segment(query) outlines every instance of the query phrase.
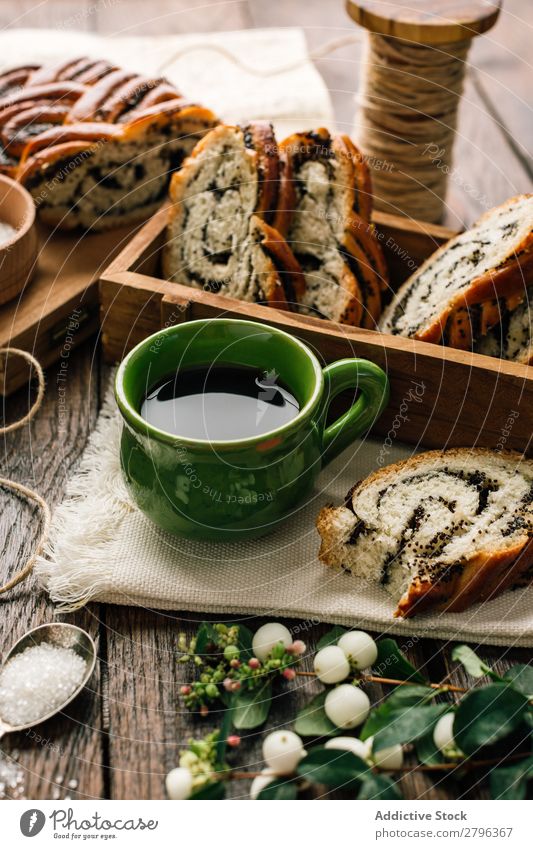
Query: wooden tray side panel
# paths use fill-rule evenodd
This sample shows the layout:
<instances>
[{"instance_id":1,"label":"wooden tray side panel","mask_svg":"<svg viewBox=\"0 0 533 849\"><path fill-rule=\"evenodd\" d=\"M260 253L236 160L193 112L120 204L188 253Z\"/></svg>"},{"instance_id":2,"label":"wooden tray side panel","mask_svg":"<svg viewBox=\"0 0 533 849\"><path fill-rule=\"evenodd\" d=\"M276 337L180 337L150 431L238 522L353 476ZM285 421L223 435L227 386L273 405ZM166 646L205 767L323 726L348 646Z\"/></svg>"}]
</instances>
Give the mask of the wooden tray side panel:
<instances>
[{"instance_id":1,"label":"wooden tray side panel","mask_svg":"<svg viewBox=\"0 0 533 849\"><path fill-rule=\"evenodd\" d=\"M384 438L380 460L384 466L394 440L432 448L459 446L487 446L496 450L513 449L530 453L533 380L531 368L411 340L297 315L208 293L139 273L132 268L154 268L166 218L161 215L150 222L122 252L100 281L101 322L105 358L111 362L119 361L135 344L163 327L187 320L225 316L253 320L277 326L305 340L324 363L345 357L367 358L379 364L388 374L391 385L391 399L388 407L373 430ZM393 216L378 215L375 223L387 250L396 252L397 263L405 266L407 255L416 265L452 234L450 230L417 222L407 222Z\"/></svg>"},{"instance_id":2,"label":"wooden tray side panel","mask_svg":"<svg viewBox=\"0 0 533 849\"><path fill-rule=\"evenodd\" d=\"M0 307L0 348L15 347L31 352L45 368L58 361L56 374L51 369L48 375L49 385L54 384L59 370L66 368L60 364L68 359L72 350L98 331L99 324L97 279L124 245L129 245L132 234L138 228L128 227L107 232L83 235L73 232L61 232L39 225L40 248L35 276L19 297ZM19 357L0 355L0 395L7 396L28 382L30 372L24 360Z\"/></svg>"},{"instance_id":3,"label":"wooden tray side panel","mask_svg":"<svg viewBox=\"0 0 533 849\"><path fill-rule=\"evenodd\" d=\"M496 450L513 449L531 453L531 410L533 406L533 380L524 376L524 367L466 353L446 350L436 346L356 328L343 328L341 333L317 319L302 319L297 316L228 299L230 308L222 309L216 296L200 292L201 298L189 299L187 320L222 316L248 318L277 326L298 337L312 348L319 359L326 363L346 357L360 357L371 360L385 369L391 384L391 397L388 407L373 430L384 437L383 451L380 456L385 466L390 448L395 440L431 448L470 446L486 446ZM175 296L181 308L186 295L185 287L180 287L179 295L165 295L161 300L161 325L170 324L176 312Z\"/></svg>"}]
</instances>

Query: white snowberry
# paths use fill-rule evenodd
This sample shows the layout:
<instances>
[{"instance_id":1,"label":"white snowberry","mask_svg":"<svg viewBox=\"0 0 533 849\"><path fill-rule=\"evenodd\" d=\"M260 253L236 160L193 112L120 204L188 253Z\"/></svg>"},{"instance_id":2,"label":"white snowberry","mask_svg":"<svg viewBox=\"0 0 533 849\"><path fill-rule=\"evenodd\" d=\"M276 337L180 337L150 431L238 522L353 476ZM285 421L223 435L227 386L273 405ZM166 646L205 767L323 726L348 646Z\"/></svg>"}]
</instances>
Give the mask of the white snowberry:
<instances>
[{"instance_id":1,"label":"white snowberry","mask_svg":"<svg viewBox=\"0 0 533 849\"><path fill-rule=\"evenodd\" d=\"M327 694L324 705L325 713L334 725L340 728L350 729L362 724L366 719L370 710L370 702L367 695L358 687L347 684L343 684L333 689Z\"/></svg>"},{"instance_id":2,"label":"white snowberry","mask_svg":"<svg viewBox=\"0 0 533 849\"><path fill-rule=\"evenodd\" d=\"M347 659L343 651L336 646L328 646L319 650L314 659L314 669L319 680L326 684L333 684L338 683L346 679L350 672L350 667Z\"/></svg>"},{"instance_id":3,"label":"white snowberry","mask_svg":"<svg viewBox=\"0 0 533 849\"><path fill-rule=\"evenodd\" d=\"M250 789L250 796L252 800L257 800L259 793L269 785L276 777L275 773L267 768L262 770L261 769L261 774L255 777L252 782Z\"/></svg>"},{"instance_id":4,"label":"white snowberry","mask_svg":"<svg viewBox=\"0 0 533 849\"><path fill-rule=\"evenodd\" d=\"M178 767L170 771L166 777L165 782L167 793L170 799L175 800L183 800L188 798L191 794L193 781L191 772L187 769L182 767Z\"/></svg>"},{"instance_id":5,"label":"white snowberry","mask_svg":"<svg viewBox=\"0 0 533 849\"><path fill-rule=\"evenodd\" d=\"M403 747L399 744L372 752L374 736L366 739L369 749L369 761L376 766L386 770L396 770L401 768L403 764Z\"/></svg>"},{"instance_id":6,"label":"white snowberry","mask_svg":"<svg viewBox=\"0 0 533 849\"><path fill-rule=\"evenodd\" d=\"M362 631L348 631L339 640L337 645L344 653L350 662L358 670L363 670L372 666L376 661L378 654L377 645L370 635Z\"/></svg>"},{"instance_id":7,"label":"white snowberry","mask_svg":"<svg viewBox=\"0 0 533 849\"><path fill-rule=\"evenodd\" d=\"M449 712L440 717L433 730L433 738L435 745L441 752L445 753L456 748L453 734L454 714L453 712Z\"/></svg>"},{"instance_id":8,"label":"white snowberry","mask_svg":"<svg viewBox=\"0 0 533 849\"><path fill-rule=\"evenodd\" d=\"M276 644L282 642L285 648L292 644L293 640L290 632L282 623L272 622L261 626L254 635L252 642L252 647L255 657L262 661L266 659Z\"/></svg>"},{"instance_id":9,"label":"white snowberry","mask_svg":"<svg viewBox=\"0 0 533 849\"><path fill-rule=\"evenodd\" d=\"M325 748L330 749L349 751L365 761L368 757L370 752L368 741L363 741L358 738L352 737L342 737L332 738L325 743Z\"/></svg>"},{"instance_id":10,"label":"white snowberry","mask_svg":"<svg viewBox=\"0 0 533 849\"><path fill-rule=\"evenodd\" d=\"M301 738L295 732L282 730L273 732L267 735L263 742L263 757L268 767L274 771L277 775L285 775L293 772L301 759L305 756L305 752Z\"/></svg>"}]
</instances>

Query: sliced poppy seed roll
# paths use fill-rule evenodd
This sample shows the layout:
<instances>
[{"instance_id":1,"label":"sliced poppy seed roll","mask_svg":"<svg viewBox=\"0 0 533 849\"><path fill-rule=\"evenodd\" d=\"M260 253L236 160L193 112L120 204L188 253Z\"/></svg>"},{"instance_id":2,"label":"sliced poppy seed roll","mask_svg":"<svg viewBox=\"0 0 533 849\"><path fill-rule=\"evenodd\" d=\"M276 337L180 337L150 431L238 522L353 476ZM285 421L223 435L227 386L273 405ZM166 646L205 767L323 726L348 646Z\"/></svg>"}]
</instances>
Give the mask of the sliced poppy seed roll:
<instances>
[{"instance_id":1,"label":"sliced poppy seed roll","mask_svg":"<svg viewBox=\"0 0 533 849\"><path fill-rule=\"evenodd\" d=\"M494 301L500 298L524 297L524 282L533 271L533 195L521 195L510 199L482 216L473 228L452 239L436 251L401 287L383 315L379 325L382 331L411 337L428 342L443 342L457 348L471 349L472 343L488 329L494 320Z\"/></svg>"},{"instance_id":2,"label":"sliced poppy seed roll","mask_svg":"<svg viewBox=\"0 0 533 849\"><path fill-rule=\"evenodd\" d=\"M340 567L367 581L382 585L397 602L396 616L409 617L426 610L460 611L475 603L490 599L508 588L531 580L533 559L533 462L511 452L498 453L485 449L453 449L445 452L431 451L380 470L354 486L347 496L345 507L325 507L318 516L317 526L321 539L320 558L326 565Z\"/></svg>"},{"instance_id":3,"label":"sliced poppy seed roll","mask_svg":"<svg viewBox=\"0 0 533 849\"><path fill-rule=\"evenodd\" d=\"M387 286L387 271L383 255L370 220L372 202L369 170L361 154L346 135L334 136L323 128L313 132L295 133L280 144L281 186L275 225L286 237L305 275L305 288L298 303L302 312L343 323L375 329L381 310L381 291Z\"/></svg>"},{"instance_id":4,"label":"sliced poppy seed roll","mask_svg":"<svg viewBox=\"0 0 533 849\"><path fill-rule=\"evenodd\" d=\"M172 205L163 257L163 272L169 280L247 301L263 303L287 309L304 284L302 273L283 237L270 225L276 207L279 185L279 163L272 127L258 123L242 127L220 125L205 136L172 180L170 190Z\"/></svg>"}]
</instances>

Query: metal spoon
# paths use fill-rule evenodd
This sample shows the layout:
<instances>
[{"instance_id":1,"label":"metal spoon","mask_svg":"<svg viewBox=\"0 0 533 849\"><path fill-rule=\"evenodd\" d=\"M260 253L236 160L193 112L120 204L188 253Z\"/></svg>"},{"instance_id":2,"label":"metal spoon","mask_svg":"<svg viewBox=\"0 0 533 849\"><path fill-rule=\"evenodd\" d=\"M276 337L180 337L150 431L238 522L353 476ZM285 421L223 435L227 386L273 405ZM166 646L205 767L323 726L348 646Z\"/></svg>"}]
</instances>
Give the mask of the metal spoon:
<instances>
[{"instance_id":1,"label":"metal spoon","mask_svg":"<svg viewBox=\"0 0 533 849\"><path fill-rule=\"evenodd\" d=\"M3 661L5 666L13 657L31 646L35 646L44 643L74 650L85 662L86 668L83 680L73 693L58 707L28 724L13 726L7 723L0 716L0 738L7 733L25 730L43 722L64 709L78 695L88 682L94 670L96 661L96 648L94 642L89 634L79 627L65 623L53 623L39 626L27 632L11 649Z\"/></svg>"}]
</instances>

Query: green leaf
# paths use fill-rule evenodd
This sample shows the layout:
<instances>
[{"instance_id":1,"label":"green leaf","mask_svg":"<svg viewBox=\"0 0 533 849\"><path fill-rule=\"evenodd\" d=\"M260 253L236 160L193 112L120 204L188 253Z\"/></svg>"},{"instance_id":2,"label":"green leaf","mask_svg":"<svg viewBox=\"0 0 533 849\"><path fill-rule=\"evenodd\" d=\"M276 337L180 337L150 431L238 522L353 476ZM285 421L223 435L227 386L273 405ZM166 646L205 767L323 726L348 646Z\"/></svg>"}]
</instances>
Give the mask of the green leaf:
<instances>
[{"instance_id":1,"label":"green leaf","mask_svg":"<svg viewBox=\"0 0 533 849\"><path fill-rule=\"evenodd\" d=\"M415 745L417 757L420 763L432 766L438 764L444 763L445 759L440 750L435 745L433 737L433 727L427 733L423 735L415 741Z\"/></svg>"},{"instance_id":2,"label":"green leaf","mask_svg":"<svg viewBox=\"0 0 533 849\"><path fill-rule=\"evenodd\" d=\"M267 680L257 689L240 691L237 693L233 702L233 724L236 729L253 729L263 724L266 720L268 716L271 704L272 692L271 682Z\"/></svg>"},{"instance_id":3,"label":"green leaf","mask_svg":"<svg viewBox=\"0 0 533 849\"><path fill-rule=\"evenodd\" d=\"M492 671L470 647L464 644L454 646L451 656L453 660L461 663L469 675L475 678L479 678L492 673Z\"/></svg>"},{"instance_id":4,"label":"green leaf","mask_svg":"<svg viewBox=\"0 0 533 849\"><path fill-rule=\"evenodd\" d=\"M325 736L332 737L342 733L342 729L337 728L329 719L326 715L324 705L327 691L324 691L315 697L305 706L297 714L294 727L295 732L301 736L306 737L320 737Z\"/></svg>"},{"instance_id":5,"label":"green leaf","mask_svg":"<svg viewBox=\"0 0 533 849\"><path fill-rule=\"evenodd\" d=\"M420 685L401 685L394 689L391 693L378 707L373 709L365 723L361 732L360 737L364 740L374 735L380 730L389 724L391 714L395 711L404 709L408 707L418 706L423 704L435 696L435 691L431 688Z\"/></svg>"},{"instance_id":6,"label":"green leaf","mask_svg":"<svg viewBox=\"0 0 533 849\"><path fill-rule=\"evenodd\" d=\"M247 659L253 655L252 647L253 635L252 631L242 624L238 623L229 623L228 627L238 627L238 633L237 646L244 656L245 657L240 659Z\"/></svg>"},{"instance_id":7,"label":"green leaf","mask_svg":"<svg viewBox=\"0 0 533 849\"><path fill-rule=\"evenodd\" d=\"M499 800L522 800L526 798L527 784L529 780L533 779L533 757L531 756L512 765L492 770L490 776L490 787L492 798Z\"/></svg>"},{"instance_id":8,"label":"green leaf","mask_svg":"<svg viewBox=\"0 0 533 849\"><path fill-rule=\"evenodd\" d=\"M296 798L297 794L297 785L293 780L289 780L281 777L270 783L258 794L258 800L292 800Z\"/></svg>"},{"instance_id":9,"label":"green leaf","mask_svg":"<svg viewBox=\"0 0 533 849\"><path fill-rule=\"evenodd\" d=\"M297 769L299 775L314 783L324 784L330 787L348 789L358 787L362 776L369 772L369 766L352 752L315 747L300 762Z\"/></svg>"},{"instance_id":10,"label":"green leaf","mask_svg":"<svg viewBox=\"0 0 533 849\"><path fill-rule=\"evenodd\" d=\"M224 712L222 722L219 731L219 735L216 744L216 763L221 767L223 766L225 758L227 746L227 738L231 729L233 721L233 715L234 709L233 705L234 697L230 699L228 706Z\"/></svg>"},{"instance_id":11,"label":"green leaf","mask_svg":"<svg viewBox=\"0 0 533 849\"><path fill-rule=\"evenodd\" d=\"M464 697L459 704L454 721L454 738L459 748L467 755L473 755L481 747L493 744L506 737L521 725L528 707L528 700L524 695L507 684L496 683L480 688L474 689Z\"/></svg>"},{"instance_id":12,"label":"green leaf","mask_svg":"<svg viewBox=\"0 0 533 849\"><path fill-rule=\"evenodd\" d=\"M219 799L218 800L225 798L226 790L225 783L221 781L211 782L203 786L189 797L190 800Z\"/></svg>"},{"instance_id":13,"label":"green leaf","mask_svg":"<svg viewBox=\"0 0 533 849\"><path fill-rule=\"evenodd\" d=\"M374 668L380 676L402 680L409 680L417 683L424 684L425 680L421 673L409 662L401 651L396 641L390 638L385 638L377 642L378 652L378 656Z\"/></svg>"},{"instance_id":14,"label":"green leaf","mask_svg":"<svg viewBox=\"0 0 533 849\"><path fill-rule=\"evenodd\" d=\"M199 626L196 637L196 642L195 653L200 656L207 654L207 646L211 643L218 646L219 636L212 623L204 622Z\"/></svg>"},{"instance_id":15,"label":"green leaf","mask_svg":"<svg viewBox=\"0 0 533 849\"><path fill-rule=\"evenodd\" d=\"M427 705L408 707L398 710L392 711L389 716L387 725L379 730L375 735L373 745L373 752L398 744L407 744L430 732L441 715L449 709L449 705Z\"/></svg>"},{"instance_id":16,"label":"green leaf","mask_svg":"<svg viewBox=\"0 0 533 849\"><path fill-rule=\"evenodd\" d=\"M375 775L371 773L364 777L360 792L357 797L360 800L400 800L402 797L398 790L394 781L384 775Z\"/></svg>"},{"instance_id":17,"label":"green leaf","mask_svg":"<svg viewBox=\"0 0 533 849\"><path fill-rule=\"evenodd\" d=\"M521 664L512 667L504 673L503 679L508 682L512 687L530 698L533 698L533 667L528 665Z\"/></svg>"},{"instance_id":18,"label":"green leaf","mask_svg":"<svg viewBox=\"0 0 533 849\"><path fill-rule=\"evenodd\" d=\"M316 651L317 651L328 646L336 644L341 637L347 632L347 629L340 626L336 625L329 631L320 638L318 642L316 647Z\"/></svg>"}]
</instances>

